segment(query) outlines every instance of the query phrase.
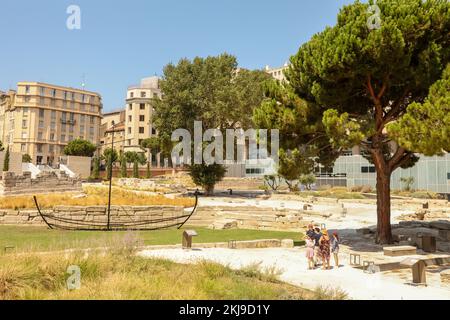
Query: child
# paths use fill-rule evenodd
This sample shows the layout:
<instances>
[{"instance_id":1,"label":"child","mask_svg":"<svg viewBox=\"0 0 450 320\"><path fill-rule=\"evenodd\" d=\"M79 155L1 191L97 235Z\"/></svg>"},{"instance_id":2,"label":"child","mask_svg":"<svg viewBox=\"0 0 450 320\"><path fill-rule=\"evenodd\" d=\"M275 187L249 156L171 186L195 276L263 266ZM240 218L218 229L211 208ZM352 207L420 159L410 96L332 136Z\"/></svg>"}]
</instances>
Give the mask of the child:
<instances>
[{"instance_id":1,"label":"child","mask_svg":"<svg viewBox=\"0 0 450 320\"><path fill-rule=\"evenodd\" d=\"M337 233L338 232L333 232L332 238L331 241L331 251L333 254L336 267L339 267L339 259L338 255L339 251L339 237Z\"/></svg>"},{"instance_id":2,"label":"child","mask_svg":"<svg viewBox=\"0 0 450 320\"><path fill-rule=\"evenodd\" d=\"M306 256L308 260L308 269L310 270L314 269L315 265L314 258L314 252L315 242L311 237L307 236L306 239Z\"/></svg>"}]
</instances>

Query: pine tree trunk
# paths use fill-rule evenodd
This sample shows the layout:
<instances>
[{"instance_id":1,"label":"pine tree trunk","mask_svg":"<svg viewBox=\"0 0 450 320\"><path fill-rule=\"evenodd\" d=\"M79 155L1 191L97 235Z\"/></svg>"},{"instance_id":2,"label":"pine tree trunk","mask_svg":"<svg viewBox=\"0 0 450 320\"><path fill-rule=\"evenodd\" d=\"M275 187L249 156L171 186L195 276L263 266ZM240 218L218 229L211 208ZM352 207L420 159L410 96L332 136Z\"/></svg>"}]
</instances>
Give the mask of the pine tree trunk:
<instances>
[{"instance_id":1,"label":"pine tree trunk","mask_svg":"<svg viewBox=\"0 0 450 320\"><path fill-rule=\"evenodd\" d=\"M214 185L208 185L204 187L205 189L205 194L206 196L210 196L214 194Z\"/></svg>"},{"instance_id":2,"label":"pine tree trunk","mask_svg":"<svg viewBox=\"0 0 450 320\"><path fill-rule=\"evenodd\" d=\"M383 170L377 170L377 181L376 185L377 193L377 229L376 242L380 244L388 244L392 243L391 222L390 224L391 216L390 186L391 171Z\"/></svg>"}]
</instances>

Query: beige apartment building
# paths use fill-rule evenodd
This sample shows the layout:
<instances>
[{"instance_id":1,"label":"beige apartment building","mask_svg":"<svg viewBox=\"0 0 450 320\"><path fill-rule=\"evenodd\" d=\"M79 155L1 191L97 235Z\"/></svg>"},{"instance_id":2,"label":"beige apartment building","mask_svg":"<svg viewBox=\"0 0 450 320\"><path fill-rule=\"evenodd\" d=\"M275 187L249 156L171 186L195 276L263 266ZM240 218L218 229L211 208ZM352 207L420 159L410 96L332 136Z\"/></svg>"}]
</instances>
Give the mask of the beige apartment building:
<instances>
[{"instance_id":1,"label":"beige apartment building","mask_svg":"<svg viewBox=\"0 0 450 320\"><path fill-rule=\"evenodd\" d=\"M157 130L153 127L152 118L154 110L152 104L152 100L156 98L161 98L161 91L159 87L159 78L156 76L142 79L139 85L130 86L127 91L125 114L125 140L124 151L130 151L143 152L140 146L142 140L153 136L157 136Z\"/></svg>"},{"instance_id":2,"label":"beige apartment building","mask_svg":"<svg viewBox=\"0 0 450 320\"><path fill-rule=\"evenodd\" d=\"M274 78L280 81L282 81L286 80L286 78L284 72L289 66L288 63L285 63L282 67L272 68L267 65L264 69L264 71L268 73Z\"/></svg>"},{"instance_id":3,"label":"beige apartment building","mask_svg":"<svg viewBox=\"0 0 450 320\"><path fill-rule=\"evenodd\" d=\"M102 116L102 105L101 96L94 92L37 82L19 82L16 90L11 90L6 93L0 91L0 138L4 145L8 145L12 151L30 155L33 163L53 165L57 164L64 148L69 142L77 138L87 139L98 146L100 141L100 124Z\"/></svg>"},{"instance_id":4,"label":"beige apartment building","mask_svg":"<svg viewBox=\"0 0 450 320\"><path fill-rule=\"evenodd\" d=\"M112 140L114 132L114 149L119 153L123 151L125 139L125 110L120 110L103 114L100 130L100 141L101 147L100 151L102 155L106 148L112 148Z\"/></svg>"}]
</instances>

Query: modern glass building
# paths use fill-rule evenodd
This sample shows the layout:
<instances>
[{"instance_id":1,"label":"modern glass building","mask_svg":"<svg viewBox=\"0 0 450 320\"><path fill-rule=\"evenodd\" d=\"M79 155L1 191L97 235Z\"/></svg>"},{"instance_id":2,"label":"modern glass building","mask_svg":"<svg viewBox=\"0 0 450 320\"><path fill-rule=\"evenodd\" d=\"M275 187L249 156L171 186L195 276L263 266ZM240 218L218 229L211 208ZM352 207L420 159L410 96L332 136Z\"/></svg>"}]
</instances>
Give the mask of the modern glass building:
<instances>
[{"instance_id":1,"label":"modern glass building","mask_svg":"<svg viewBox=\"0 0 450 320\"><path fill-rule=\"evenodd\" d=\"M436 156L430 157L419 155L420 159L414 167L406 169L399 168L392 174L391 181L391 189L402 189L405 185L401 182L401 178L413 177L414 181L412 188L418 190L425 190L445 194L450 194L450 153L443 156ZM337 159L333 168L331 171L325 171L324 168L318 167L315 172L318 179L318 184L322 185L327 184L335 186L345 186L349 187L356 186L368 186L375 187L376 183L376 174L375 167L360 155L344 155Z\"/></svg>"}]
</instances>

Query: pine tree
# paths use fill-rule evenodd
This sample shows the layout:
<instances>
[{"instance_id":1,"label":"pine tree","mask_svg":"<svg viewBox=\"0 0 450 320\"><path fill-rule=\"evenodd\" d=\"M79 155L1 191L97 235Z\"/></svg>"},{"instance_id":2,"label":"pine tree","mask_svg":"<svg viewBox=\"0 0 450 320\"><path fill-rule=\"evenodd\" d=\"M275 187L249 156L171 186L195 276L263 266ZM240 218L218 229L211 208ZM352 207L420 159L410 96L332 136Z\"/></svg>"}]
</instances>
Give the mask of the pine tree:
<instances>
[{"instance_id":1,"label":"pine tree","mask_svg":"<svg viewBox=\"0 0 450 320\"><path fill-rule=\"evenodd\" d=\"M9 145L6 149L4 160L3 166L3 170L4 172L8 172L9 170L10 154L10 152Z\"/></svg>"},{"instance_id":2,"label":"pine tree","mask_svg":"<svg viewBox=\"0 0 450 320\"><path fill-rule=\"evenodd\" d=\"M133 163L133 178L139 178L139 164L137 158Z\"/></svg>"},{"instance_id":3,"label":"pine tree","mask_svg":"<svg viewBox=\"0 0 450 320\"><path fill-rule=\"evenodd\" d=\"M288 82L272 83L266 87L267 100L254 112L254 121L258 127L280 129L280 139L285 148L291 149L307 145L319 163L330 167L343 149L359 145L363 153L376 168L377 210L377 243L392 243L390 185L392 172L399 168L412 167L417 161L416 152L433 155L449 149L450 122L448 116L448 95L444 94L447 73L442 74L450 60L450 2L445 0L378 0L375 4L379 7L381 24L379 29L368 28L370 4L357 1L341 9L336 25L316 34L306 43L301 46L297 54L291 57L289 69L285 72Z\"/></svg>"},{"instance_id":4,"label":"pine tree","mask_svg":"<svg viewBox=\"0 0 450 320\"><path fill-rule=\"evenodd\" d=\"M121 177L123 178L127 178L128 174L127 176L127 161L125 156L123 154L121 157Z\"/></svg>"}]
</instances>

